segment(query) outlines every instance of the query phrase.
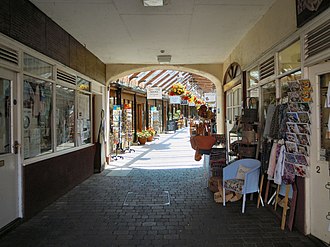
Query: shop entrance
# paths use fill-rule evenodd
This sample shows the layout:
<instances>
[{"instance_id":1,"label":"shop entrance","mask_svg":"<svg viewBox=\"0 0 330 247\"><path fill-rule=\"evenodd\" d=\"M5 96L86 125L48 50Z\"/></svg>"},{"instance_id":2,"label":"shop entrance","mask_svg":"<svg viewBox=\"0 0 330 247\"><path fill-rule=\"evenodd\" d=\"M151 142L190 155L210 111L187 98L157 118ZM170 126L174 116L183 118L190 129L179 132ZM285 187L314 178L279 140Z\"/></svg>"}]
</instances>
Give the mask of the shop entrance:
<instances>
[{"instance_id":1,"label":"shop entrance","mask_svg":"<svg viewBox=\"0 0 330 247\"><path fill-rule=\"evenodd\" d=\"M329 244L330 244L330 169L329 165L330 157L330 81L330 62L311 67L309 71L309 76L311 81L314 86L313 99L314 101L312 113L312 120L315 126L312 130L312 143L311 147L315 150L317 148L318 152L310 151L311 157L311 174L310 178L311 184L311 189L310 193L311 197L311 234Z\"/></svg>"},{"instance_id":2,"label":"shop entrance","mask_svg":"<svg viewBox=\"0 0 330 247\"><path fill-rule=\"evenodd\" d=\"M18 184L18 148L19 146L17 140L17 121L16 116L17 106L16 97L13 97L16 92L16 75L14 72L1 68L0 69L0 146L0 222L0 229L13 221L19 217L19 210L18 203L19 205ZM29 124L30 119L24 119L24 125Z\"/></svg>"}]
</instances>

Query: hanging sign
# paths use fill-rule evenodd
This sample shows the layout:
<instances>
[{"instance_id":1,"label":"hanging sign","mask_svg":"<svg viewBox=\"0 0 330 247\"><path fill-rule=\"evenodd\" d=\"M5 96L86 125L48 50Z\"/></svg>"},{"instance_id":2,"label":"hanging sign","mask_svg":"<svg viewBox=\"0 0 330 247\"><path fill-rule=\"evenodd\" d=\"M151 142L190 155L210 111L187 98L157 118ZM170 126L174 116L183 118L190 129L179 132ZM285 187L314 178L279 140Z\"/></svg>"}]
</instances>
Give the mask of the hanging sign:
<instances>
[{"instance_id":1,"label":"hanging sign","mask_svg":"<svg viewBox=\"0 0 330 247\"><path fill-rule=\"evenodd\" d=\"M216 94L214 93L204 93L204 98L206 102L215 102L216 100Z\"/></svg>"},{"instance_id":2,"label":"hanging sign","mask_svg":"<svg viewBox=\"0 0 330 247\"><path fill-rule=\"evenodd\" d=\"M181 105L188 105L188 100L181 100Z\"/></svg>"},{"instance_id":3,"label":"hanging sign","mask_svg":"<svg viewBox=\"0 0 330 247\"><path fill-rule=\"evenodd\" d=\"M160 87L151 87L147 88L147 99L162 99L162 88Z\"/></svg>"},{"instance_id":4,"label":"hanging sign","mask_svg":"<svg viewBox=\"0 0 330 247\"><path fill-rule=\"evenodd\" d=\"M173 104L181 104L181 96L169 96L170 102L168 103Z\"/></svg>"},{"instance_id":5,"label":"hanging sign","mask_svg":"<svg viewBox=\"0 0 330 247\"><path fill-rule=\"evenodd\" d=\"M304 24L312 19L328 8L330 7L330 1L328 0L296 0L296 13L297 27L300 27L304 25Z\"/></svg>"}]
</instances>

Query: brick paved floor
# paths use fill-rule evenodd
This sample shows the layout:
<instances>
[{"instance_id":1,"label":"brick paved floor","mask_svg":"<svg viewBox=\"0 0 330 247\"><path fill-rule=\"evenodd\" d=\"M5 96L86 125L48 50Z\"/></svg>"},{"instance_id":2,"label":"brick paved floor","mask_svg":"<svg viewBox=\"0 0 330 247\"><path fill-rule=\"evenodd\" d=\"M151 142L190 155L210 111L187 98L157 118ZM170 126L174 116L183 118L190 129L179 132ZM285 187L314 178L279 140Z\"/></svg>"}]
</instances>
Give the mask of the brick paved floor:
<instances>
[{"instance_id":1,"label":"brick paved floor","mask_svg":"<svg viewBox=\"0 0 330 247\"><path fill-rule=\"evenodd\" d=\"M228 203L226 207L213 202L213 194L205 188L205 180L203 173L202 163L193 161L193 152L190 147L186 131L181 131L171 135L161 135L160 139L153 143L143 147L136 147L136 153L125 154L125 159L121 161L111 162L111 169L134 168L123 176L111 176L112 170L106 169L103 173L94 175L49 206L37 215L2 237L0 241L0 246L45 246L49 247L62 246L200 246L296 246L316 246L308 238L295 231L291 232L280 230L280 222L265 208L257 209L255 201L247 201L246 214L241 214L241 202ZM160 168L184 167L179 169L160 169Z\"/></svg>"}]
</instances>

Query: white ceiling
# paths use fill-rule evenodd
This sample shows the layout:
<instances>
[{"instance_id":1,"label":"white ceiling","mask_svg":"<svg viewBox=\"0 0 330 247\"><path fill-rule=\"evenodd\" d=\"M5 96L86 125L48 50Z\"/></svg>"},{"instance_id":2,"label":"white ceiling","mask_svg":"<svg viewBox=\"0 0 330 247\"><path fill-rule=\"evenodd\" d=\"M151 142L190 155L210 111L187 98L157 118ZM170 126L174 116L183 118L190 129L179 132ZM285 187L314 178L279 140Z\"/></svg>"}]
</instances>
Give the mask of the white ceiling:
<instances>
[{"instance_id":1,"label":"white ceiling","mask_svg":"<svg viewBox=\"0 0 330 247\"><path fill-rule=\"evenodd\" d=\"M270 7L274 0L167 0L167 5L163 7L144 7L141 0L30 0L34 4L80 42L105 63L157 64L157 55L161 55L160 50L165 50L165 54L172 55L172 64L222 63L242 38L254 25Z\"/></svg>"}]
</instances>

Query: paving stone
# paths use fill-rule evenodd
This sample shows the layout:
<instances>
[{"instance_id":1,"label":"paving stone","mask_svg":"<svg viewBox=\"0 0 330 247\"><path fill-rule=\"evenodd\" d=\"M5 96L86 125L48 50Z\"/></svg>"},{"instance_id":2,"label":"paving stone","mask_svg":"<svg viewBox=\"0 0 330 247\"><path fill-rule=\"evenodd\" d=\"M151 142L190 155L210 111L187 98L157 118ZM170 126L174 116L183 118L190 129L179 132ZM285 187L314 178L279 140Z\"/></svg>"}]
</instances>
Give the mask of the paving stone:
<instances>
[{"instance_id":1,"label":"paving stone","mask_svg":"<svg viewBox=\"0 0 330 247\"><path fill-rule=\"evenodd\" d=\"M92 176L50 205L30 220L20 225L0 238L0 246L10 247L43 246L41 247L64 246L72 247L79 246L177 246L246 246L271 246L310 247L315 245L310 239L297 232L282 231L279 224L274 215L265 208L256 208L256 202L248 200L245 214L241 214L241 202L228 203L225 207L213 201L213 195L205 186L206 182L203 173L202 162L193 161L194 151L191 149L186 129L169 135L163 135L154 143L136 147L136 153L124 154L125 158L121 163L114 163L123 167L136 166L150 166L164 164L165 157L169 165L183 166L179 169L141 169L133 168L127 177L106 176L110 170ZM153 195L168 191L170 198L170 205L162 206L123 206L128 191L137 191L141 196L146 195L149 201L153 199ZM127 165L123 163L128 156L132 156ZM181 168L188 165L193 168ZM176 154L180 154L180 158L176 158ZM139 158L134 159L134 155Z\"/></svg>"}]
</instances>

